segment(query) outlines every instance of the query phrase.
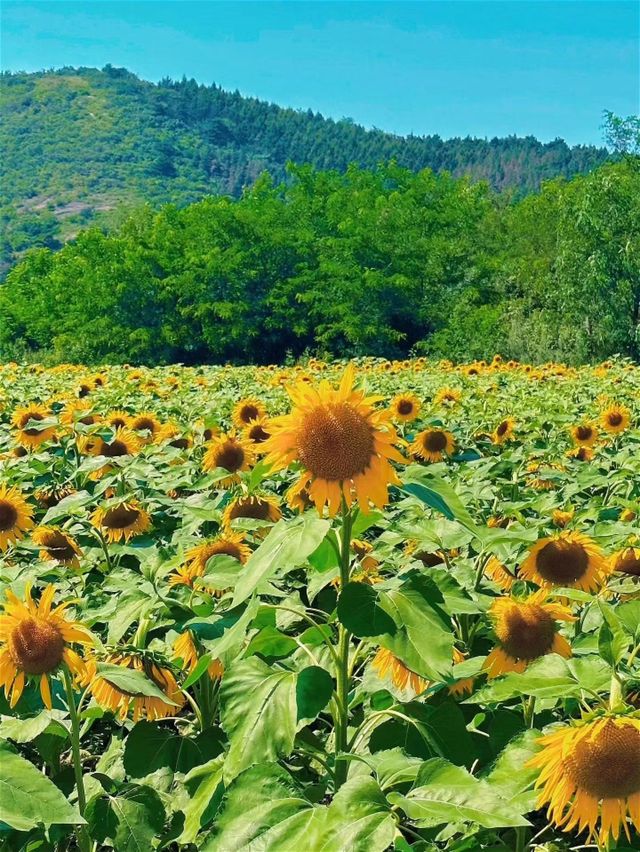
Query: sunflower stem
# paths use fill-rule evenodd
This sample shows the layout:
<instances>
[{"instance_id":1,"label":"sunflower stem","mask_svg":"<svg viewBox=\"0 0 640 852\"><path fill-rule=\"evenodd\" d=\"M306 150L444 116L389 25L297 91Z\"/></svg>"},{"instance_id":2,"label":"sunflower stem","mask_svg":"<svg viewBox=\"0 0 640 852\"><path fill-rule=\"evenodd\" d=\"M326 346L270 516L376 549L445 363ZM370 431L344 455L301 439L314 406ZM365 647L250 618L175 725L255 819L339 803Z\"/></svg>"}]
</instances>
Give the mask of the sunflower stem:
<instances>
[{"instance_id":1,"label":"sunflower stem","mask_svg":"<svg viewBox=\"0 0 640 852\"><path fill-rule=\"evenodd\" d=\"M348 763L342 756L348 751L348 697L350 686L349 655L351 633L341 624L338 633L338 646L336 674L337 686L336 690L338 699L337 703L335 724L335 762L334 793L338 790L346 780L348 768ZM343 590L349 581L350 569L350 551L353 517L343 496L341 509L342 519L340 559L340 589Z\"/></svg>"},{"instance_id":2,"label":"sunflower stem","mask_svg":"<svg viewBox=\"0 0 640 852\"><path fill-rule=\"evenodd\" d=\"M614 672L611 678L610 686L609 709L615 711L623 702L623 694L622 683L618 674Z\"/></svg>"},{"instance_id":3,"label":"sunflower stem","mask_svg":"<svg viewBox=\"0 0 640 852\"><path fill-rule=\"evenodd\" d=\"M531 695L528 700L524 704L524 714L525 724L527 728L533 728L535 715L536 697L535 695Z\"/></svg>"},{"instance_id":4,"label":"sunflower stem","mask_svg":"<svg viewBox=\"0 0 640 852\"><path fill-rule=\"evenodd\" d=\"M515 852L525 852L529 847L527 840L527 831L526 827L522 826L518 826L516 829L516 843Z\"/></svg>"},{"instance_id":5,"label":"sunflower stem","mask_svg":"<svg viewBox=\"0 0 640 852\"><path fill-rule=\"evenodd\" d=\"M83 817L86 806L86 794L84 785L82 763L80 753L80 734L79 717L76 705L73 684L69 671L65 667L63 672L67 701L71 724L71 738L73 765L77 791L79 812ZM78 846L82 852L90 852L92 845L86 826L77 827Z\"/></svg>"}]
</instances>

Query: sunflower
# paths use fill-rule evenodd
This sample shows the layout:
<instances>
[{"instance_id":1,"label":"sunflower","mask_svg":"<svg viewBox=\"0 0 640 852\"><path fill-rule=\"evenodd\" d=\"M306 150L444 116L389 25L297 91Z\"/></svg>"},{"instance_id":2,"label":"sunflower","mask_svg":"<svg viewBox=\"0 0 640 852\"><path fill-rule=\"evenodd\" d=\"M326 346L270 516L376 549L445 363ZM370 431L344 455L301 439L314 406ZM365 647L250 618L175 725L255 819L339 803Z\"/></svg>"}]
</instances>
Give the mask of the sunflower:
<instances>
[{"instance_id":1,"label":"sunflower","mask_svg":"<svg viewBox=\"0 0 640 852\"><path fill-rule=\"evenodd\" d=\"M131 417L127 412L120 410L115 410L111 412L104 418L107 425L116 430L121 428L128 427Z\"/></svg>"},{"instance_id":2,"label":"sunflower","mask_svg":"<svg viewBox=\"0 0 640 852\"><path fill-rule=\"evenodd\" d=\"M61 424L71 427L74 427L77 423L86 426L94 425L100 421L99 416L93 413L90 404L84 401L75 400L66 404L60 413L59 418Z\"/></svg>"},{"instance_id":3,"label":"sunflower","mask_svg":"<svg viewBox=\"0 0 640 852\"><path fill-rule=\"evenodd\" d=\"M181 660L185 669L191 674L196 667L202 652L197 647L192 633L188 629L178 636L173 645L173 661ZM211 661L207 669L208 674L211 680L217 680L222 677L224 670L224 666L220 660L216 659Z\"/></svg>"},{"instance_id":4,"label":"sunflower","mask_svg":"<svg viewBox=\"0 0 640 852\"><path fill-rule=\"evenodd\" d=\"M497 445L501 445L513 437L516 420L512 417L505 417L494 430L492 434L492 442Z\"/></svg>"},{"instance_id":5,"label":"sunflower","mask_svg":"<svg viewBox=\"0 0 640 852\"><path fill-rule=\"evenodd\" d=\"M484 567L484 572L486 576L500 587L505 592L509 592L511 589L515 580L514 576L495 556L491 556Z\"/></svg>"},{"instance_id":6,"label":"sunflower","mask_svg":"<svg viewBox=\"0 0 640 852\"><path fill-rule=\"evenodd\" d=\"M240 472L248 470L255 461L255 455L252 446L246 441L238 437L233 433L217 435L211 442L203 460L203 467L205 471L213 471L219 468L227 471L229 475L220 480L220 486L225 487L240 481Z\"/></svg>"},{"instance_id":7,"label":"sunflower","mask_svg":"<svg viewBox=\"0 0 640 852\"><path fill-rule=\"evenodd\" d=\"M8 487L3 484L0 488L0 551L6 550L9 545L23 538L26 532L35 526L32 519L33 511L16 487Z\"/></svg>"},{"instance_id":8,"label":"sunflower","mask_svg":"<svg viewBox=\"0 0 640 852\"><path fill-rule=\"evenodd\" d=\"M404 549L404 553L413 559L421 562L426 567L434 567L444 563L444 556L441 550L432 551L426 550L420 546L420 543L414 539L410 539L405 542Z\"/></svg>"},{"instance_id":9,"label":"sunflower","mask_svg":"<svg viewBox=\"0 0 640 852\"><path fill-rule=\"evenodd\" d=\"M58 485L52 484L50 485L41 487L34 492L35 499L43 506L47 508L51 508L59 503L63 499L74 493L74 489L70 486Z\"/></svg>"},{"instance_id":10,"label":"sunflower","mask_svg":"<svg viewBox=\"0 0 640 852\"><path fill-rule=\"evenodd\" d=\"M405 423L411 422L417 418L419 414L421 406L420 400L414 394L408 393L396 395L390 403L390 411L392 418L398 422Z\"/></svg>"},{"instance_id":11,"label":"sunflower","mask_svg":"<svg viewBox=\"0 0 640 852\"><path fill-rule=\"evenodd\" d=\"M455 443L453 435L448 431L436 428L432 428L419 432L410 446L410 452L414 456L430 462L438 462L442 460L445 455L451 455L455 447Z\"/></svg>"},{"instance_id":12,"label":"sunflower","mask_svg":"<svg viewBox=\"0 0 640 852\"><path fill-rule=\"evenodd\" d=\"M39 428L28 423L39 423L52 417L52 412L42 404L32 403L24 407L17 408L12 417L12 423L17 430L17 442L24 446L34 448L39 446L55 436L55 427L50 425L43 428Z\"/></svg>"},{"instance_id":13,"label":"sunflower","mask_svg":"<svg viewBox=\"0 0 640 852\"><path fill-rule=\"evenodd\" d=\"M109 542L116 542L122 540L127 541L131 538L141 533L147 532L151 526L149 514L134 500L123 502L108 508L100 507L94 511L91 517L91 523L98 528Z\"/></svg>"},{"instance_id":14,"label":"sunflower","mask_svg":"<svg viewBox=\"0 0 640 852\"><path fill-rule=\"evenodd\" d=\"M286 490L285 498L288 506L299 513L303 513L314 505L309 493L306 483L303 481L297 481Z\"/></svg>"},{"instance_id":15,"label":"sunflower","mask_svg":"<svg viewBox=\"0 0 640 852\"><path fill-rule=\"evenodd\" d=\"M637 512L633 509L629 508L622 509L620 516L620 520L624 522L629 522L635 520L637 516Z\"/></svg>"},{"instance_id":16,"label":"sunflower","mask_svg":"<svg viewBox=\"0 0 640 852\"><path fill-rule=\"evenodd\" d=\"M84 663L79 655L71 648L72 644L93 645L93 638L87 629L77 622L66 619L64 610L75 601L68 601L52 610L51 606L55 592L54 586L50 584L45 588L38 605L32 600L30 583L26 586L24 603L9 588L5 591L7 601L3 604L4 613L0 618L0 683L11 706L15 706L22 694L26 678L39 678L40 693L46 708L52 709L49 677L63 664L75 677L83 677L85 670Z\"/></svg>"},{"instance_id":17,"label":"sunflower","mask_svg":"<svg viewBox=\"0 0 640 852\"><path fill-rule=\"evenodd\" d=\"M574 510L565 510L555 509L552 513L552 520L555 525L560 528L565 528L570 523L574 516Z\"/></svg>"},{"instance_id":18,"label":"sunflower","mask_svg":"<svg viewBox=\"0 0 640 852\"><path fill-rule=\"evenodd\" d=\"M390 463L391 459L402 462L403 458L393 445L399 442L396 432L388 423L388 413L374 410L372 406L379 398L365 396L365 392L354 389L354 366L349 364L336 391L324 380L316 387L299 383L288 391L295 406L290 414L272 420L273 437L264 444L267 451L266 463L279 470L297 459L303 466L300 482L308 491L319 512L327 505L330 516L336 515L343 499L349 508L356 499L362 511L368 512L370 502L382 509L388 500L388 485L399 481Z\"/></svg>"},{"instance_id":19,"label":"sunflower","mask_svg":"<svg viewBox=\"0 0 640 852\"><path fill-rule=\"evenodd\" d=\"M80 567L78 557L82 556L82 552L76 541L68 534L58 527L54 526L39 526L32 532L32 540L41 547L39 555L42 560L53 560L61 564L76 568Z\"/></svg>"},{"instance_id":20,"label":"sunflower","mask_svg":"<svg viewBox=\"0 0 640 852\"><path fill-rule=\"evenodd\" d=\"M525 765L541 770L535 786L540 788L538 807L548 806L548 818L556 825L567 831L588 829L590 840L597 838L604 847L612 836L616 842L622 828L630 841L627 819L640 831L640 719L628 716L607 716L563 726L537 740L542 749Z\"/></svg>"},{"instance_id":21,"label":"sunflower","mask_svg":"<svg viewBox=\"0 0 640 852\"><path fill-rule=\"evenodd\" d=\"M416 695L420 694L431 686L431 682L415 673L407 667L390 650L380 647L371 663L380 678L384 679L388 676L395 687L401 690L406 689L408 685ZM474 678L463 678L449 685L448 690L449 694L461 697L473 690ZM458 664L464 661L464 654L458 649L454 647L452 651L452 664Z\"/></svg>"},{"instance_id":22,"label":"sunflower","mask_svg":"<svg viewBox=\"0 0 640 852\"><path fill-rule=\"evenodd\" d=\"M619 404L612 404L605 409L601 414L600 421L603 429L611 434L618 434L624 431L629 427L631 420L631 413L627 407Z\"/></svg>"},{"instance_id":23,"label":"sunflower","mask_svg":"<svg viewBox=\"0 0 640 852\"><path fill-rule=\"evenodd\" d=\"M259 452L263 451L262 445L271 437L271 432L269 424L269 418L265 417L261 417L253 420L247 425L243 431L243 438L253 446L254 451Z\"/></svg>"},{"instance_id":24,"label":"sunflower","mask_svg":"<svg viewBox=\"0 0 640 852\"><path fill-rule=\"evenodd\" d=\"M626 547L612 555L610 562L613 571L623 573L628 575L640 577L640 548Z\"/></svg>"},{"instance_id":25,"label":"sunflower","mask_svg":"<svg viewBox=\"0 0 640 852\"><path fill-rule=\"evenodd\" d=\"M588 592L596 591L605 584L609 569L606 559L598 545L587 536L577 532L564 530L554 535L541 539L532 547L519 569L519 578L531 581L545 588L550 588L556 586L578 588Z\"/></svg>"},{"instance_id":26,"label":"sunflower","mask_svg":"<svg viewBox=\"0 0 640 852\"><path fill-rule=\"evenodd\" d=\"M200 571L200 576L205 572L208 561L215 555L226 555L238 560L241 564L245 564L251 554L249 546L244 543L244 535L240 533L235 533L228 531L223 535L211 540L207 540L189 550L185 555L185 562Z\"/></svg>"},{"instance_id":27,"label":"sunflower","mask_svg":"<svg viewBox=\"0 0 640 852\"><path fill-rule=\"evenodd\" d=\"M462 394L460 390L449 387L442 387L436 394L434 398L434 404L438 405L445 404L451 406L459 402L462 398Z\"/></svg>"},{"instance_id":28,"label":"sunflower","mask_svg":"<svg viewBox=\"0 0 640 852\"><path fill-rule=\"evenodd\" d=\"M584 446L580 446L572 449L567 452L567 456L568 456L582 462L591 461L594 456L594 450L590 447Z\"/></svg>"},{"instance_id":29,"label":"sunflower","mask_svg":"<svg viewBox=\"0 0 640 852\"><path fill-rule=\"evenodd\" d=\"M114 653L107 656L105 663L143 672L167 697L172 704L154 696L125 692L99 674L97 660L93 659L87 662L87 679L90 691L96 702L102 707L116 713L120 719L125 720L132 705L134 723L145 717L151 721L172 715L183 705L185 700L170 668L159 663L150 655L138 651Z\"/></svg>"},{"instance_id":30,"label":"sunflower","mask_svg":"<svg viewBox=\"0 0 640 852\"><path fill-rule=\"evenodd\" d=\"M266 414L266 409L263 403L254 398L246 398L239 401L234 407L232 414L232 420L234 425L239 429L246 427L253 421L263 418Z\"/></svg>"},{"instance_id":31,"label":"sunflower","mask_svg":"<svg viewBox=\"0 0 640 852\"><path fill-rule=\"evenodd\" d=\"M253 519L263 521L277 522L282 517L282 513L275 498L268 496L247 495L239 497L231 501L223 512L222 521L224 527L230 528L234 520L241 519ZM257 534L265 530L256 530Z\"/></svg>"},{"instance_id":32,"label":"sunflower","mask_svg":"<svg viewBox=\"0 0 640 852\"><path fill-rule=\"evenodd\" d=\"M161 422L156 418L154 414L148 412L144 412L136 415L131 416L129 422L129 428L135 432L141 432L144 434L139 437L146 443L151 443L155 441L162 428Z\"/></svg>"},{"instance_id":33,"label":"sunflower","mask_svg":"<svg viewBox=\"0 0 640 852\"><path fill-rule=\"evenodd\" d=\"M546 603L547 592L539 590L521 601L510 597L497 598L489 610L498 644L488 655L483 665L490 679L510 671L523 672L531 661L550 653L555 653L565 657L571 656L570 644L559 634L557 621L574 621L575 619L568 608L558 603Z\"/></svg>"},{"instance_id":34,"label":"sunflower","mask_svg":"<svg viewBox=\"0 0 640 852\"><path fill-rule=\"evenodd\" d=\"M111 442L105 441L102 437L95 435L86 438L79 443L81 451L90 455L108 458L118 458L133 455L140 451L143 443L136 433L124 426L116 429ZM90 474L91 479L98 479L113 469L113 465L106 464Z\"/></svg>"},{"instance_id":35,"label":"sunflower","mask_svg":"<svg viewBox=\"0 0 640 852\"><path fill-rule=\"evenodd\" d=\"M194 588L195 580L202 575L202 573L196 564L189 563L179 567L169 576L168 581L169 586L174 586L183 585L189 588Z\"/></svg>"},{"instance_id":36,"label":"sunflower","mask_svg":"<svg viewBox=\"0 0 640 852\"><path fill-rule=\"evenodd\" d=\"M580 447L591 447L596 443L598 436L598 430L592 423L584 422L572 427L570 431L574 444Z\"/></svg>"}]
</instances>

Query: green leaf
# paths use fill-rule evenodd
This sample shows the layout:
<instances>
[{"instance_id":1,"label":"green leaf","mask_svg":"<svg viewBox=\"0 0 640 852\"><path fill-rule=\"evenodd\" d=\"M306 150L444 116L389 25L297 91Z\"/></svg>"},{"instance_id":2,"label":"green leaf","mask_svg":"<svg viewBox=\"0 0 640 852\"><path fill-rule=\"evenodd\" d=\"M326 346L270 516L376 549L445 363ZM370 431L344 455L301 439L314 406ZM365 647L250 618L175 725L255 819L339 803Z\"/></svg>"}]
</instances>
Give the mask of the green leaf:
<instances>
[{"instance_id":1,"label":"green leaf","mask_svg":"<svg viewBox=\"0 0 640 852\"><path fill-rule=\"evenodd\" d=\"M384 852L393 842L396 832L396 825L389 803L377 782L371 778L356 776L345 783L336 794L328 809L323 826L323 842L317 848L319 852L344 852L344 850L367 850L367 852Z\"/></svg>"},{"instance_id":2,"label":"green leaf","mask_svg":"<svg viewBox=\"0 0 640 852\"><path fill-rule=\"evenodd\" d=\"M313 721L326 706L331 698L333 691L333 680L330 674L324 669L318 666L309 666L297 674L296 692L297 714L298 729L303 726Z\"/></svg>"},{"instance_id":3,"label":"green leaf","mask_svg":"<svg viewBox=\"0 0 640 852\"><path fill-rule=\"evenodd\" d=\"M258 613L259 603L258 598L254 597L239 616L235 614L228 615L208 621L204 619L195 618L183 625L194 632L202 642L212 659L234 659L237 655L244 642L249 626Z\"/></svg>"},{"instance_id":4,"label":"green leaf","mask_svg":"<svg viewBox=\"0 0 640 852\"><path fill-rule=\"evenodd\" d=\"M189 800L184 808L185 820L181 835L176 839L179 844L188 844L194 842L198 833L213 819L220 803L224 789L222 779L224 756L220 756L192 769L184 779L184 784L189 795Z\"/></svg>"},{"instance_id":5,"label":"green leaf","mask_svg":"<svg viewBox=\"0 0 640 852\"><path fill-rule=\"evenodd\" d=\"M282 852L295 852L299 850L320 850L322 842L322 823L326 814L326 809L313 806L305 796L301 787L287 772L276 764L255 766L242 773L232 784L227 794L223 809L218 818L215 832L206 840L201 848L202 852L247 852L260 849Z\"/></svg>"},{"instance_id":6,"label":"green leaf","mask_svg":"<svg viewBox=\"0 0 640 852\"><path fill-rule=\"evenodd\" d=\"M342 590L338 598L337 611L340 622L351 632L360 638L380 635L386 633L393 635L396 631L396 625L394 621L380 605L380 596L373 585L356 582L349 582Z\"/></svg>"},{"instance_id":7,"label":"green leaf","mask_svg":"<svg viewBox=\"0 0 640 852\"><path fill-rule=\"evenodd\" d=\"M40 825L82 825L84 821L76 807L70 804L57 786L31 763L17 753L8 742L0 739L0 820L18 831L26 831Z\"/></svg>"},{"instance_id":8,"label":"green leaf","mask_svg":"<svg viewBox=\"0 0 640 852\"><path fill-rule=\"evenodd\" d=\"M541 735L539 731L529 730L510 742L501 753L489 773L485 776L494 789L498 791L500 795L524 813L534 810L536 805L537 795L533 788L533 784L539 773L536 769L526 767L527 762L532 758L538 749L536 743Z\"/></svg>"},{"instance_id":9,"label":"green leaf","mask_svg":"<svg viewBox=\"0 0 640 852\"><path fill-rule=\"evenodd\" d=\"M295 640L280 631L276 628L271 626L267 626L260 631L251 641L247 650L247 655L260 654L267 657L286 657L295 651L298 646Z\"/></svg>"},{"instance_id":10,"label":"green leaf","mask_svg":"<svg viewBox=\"0 0 640 852\"><path fill-rule=\"evenodd\" d=\"M239 662L224 673L220 693L222 727L230 738L230 747L224 769L225 784L229 782L245 769L257 763L268 763L288 754L292 751L296 730L297 713L296 694L296 676L294 672L273 669L257 658L250 658Z\"/></svg>"},{"instance_id":11,"label":"green leaf","mask_svg":"<svg viewBox=\"0 0 640 852\"><path fill-rule=\"evenodd\" d=\"M232 606L236 606L245 600L267 579L277 572L281 575L303 564L310 554L314 552L326 535L330 527L330 521L319 518L316 513L310 512L293 520L280 520L273 528L257 550L251 555L236 585Z\"/></svg>"},{"instance_id":12,"label":"green leaf","mask_svg":"<svg viewBox=\"0 0 640 852\"><path fill-rule=\"evenodd\" d=\"M598 635L598 649L602 658L612 666L616 667L625 654L630 642L629 636L625 631L613 607L599 600L598 604L603 617L603 622Z\"/></svg>"},{"instance_id":13,"label":"green leaf","mask_svg":"<svg viewBox=\"0 0 640 852\"><path fill-rule=\"evenodd\" d=\"M195 737L182 736L174 733L169 729L147 721L137 722L126 737L123 761L126 772L131 778L142 778L161 768L168 768L175 772L186 773L195 767L208 761L217 756L222 750L220 731L211 727Z\"/></svg>"},{"instance_id":14,"label":"green leaf","mask_svg":"<svg viewBox=\"0 0 640 852\"><path fill-rule=\"evenodd\" d=\"M62 721L56 717L57 712L43 710L36 716L22 719L3 716L0 725L0 738L12 740L17 743L26 743L32 741L45 732L54 733L63 737L68 737L68 731Z\"/></svg>"},{"instance_id":15,"label":"green leaf","mask_svg":"<svg viewBox=\"0 0 640 852\"><path fill-rule=\"evenodd\" d=\"M88 802L85 814L91 837L102 845L106 840L110 840L116 852L148 852L153 846L154 838L162 831L165 821L165 811L160 797L156 791L147 786L127 784L114 796L103 794L95 797Z\"/></svg>"},{"instance_id":16,"label":"green leaf","mask_svg":"<svg viewBox=\"0 0 640 852\"><path fill-rule=\"evenodd\" d=\"M621 626L637 641L640 637L640 599L633 601L628 601L617 606L615 612Z\"/></svg>"},{"instance_id":17,"label":"green leaf","mask_svg":"<svg viewBox=\"0 0 640 852\"><path fill-rule=\"evenodd\" d=\"M501 796L498 789L494 789L488 781L475 778L463 767L456 766L441 758L432 758L424 763L416 780L416 786L405 796L395 793L388 794L389 801L401 807L404 812L421 827L431 827L445 823L462 822L472 822L486 828L525 826L529 824L520 811Z\"/></svg>"},{"instance_id":18,"label":"green leaf","mask_svg":"<svg viewBox=\"0 0 640 852\"><path fill-rule=\"evenodd\" d=\"M145 696L158 698L170 705L177 706L160 688L141 671L105 663L99 663L97 667L98 675L122 691L134 696Z\"/></svg>"}]
</instances>

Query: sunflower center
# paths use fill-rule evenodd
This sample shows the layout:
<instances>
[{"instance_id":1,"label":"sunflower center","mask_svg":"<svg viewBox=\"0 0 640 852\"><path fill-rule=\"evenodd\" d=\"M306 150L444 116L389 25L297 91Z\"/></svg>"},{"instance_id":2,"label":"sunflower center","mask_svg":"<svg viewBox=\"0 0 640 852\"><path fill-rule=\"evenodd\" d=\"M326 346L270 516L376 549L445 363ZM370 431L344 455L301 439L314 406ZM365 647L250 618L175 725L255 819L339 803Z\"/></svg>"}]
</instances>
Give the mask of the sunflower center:
<instances>
[{"instance_id":1,"label":"sunflower center","mask_svg":"<svg viewBox=\"0 0 640 852\"><path fill-rule=\"evenodd\" d=\"M119 439L115 439L110 443L102 442L100 454L106 457L120 457L129 454L129 449L126 444L126 443Z\"/></svg>"},{"instance_id":2,"label":"sunflower center","mask_svg":"<svg viewBox=\"0 0 640 852\"><path fill-rule=\"evenodd\" d=\"M4 532L13 529L18 519L18 513L15 507L10 502L2 500L0 503L0 532Z\"/></svg>"},{"instance_id":3,"label":"sunflower center","mask_svg":"<svg viewBox=\"0 0 640 852\"><path fill-rule=\"evenodd\" d=\"M577 581L586 573L589 563L589 557L583 546L577 542L572 542L556 540L547 543L537 555L536 566L539 573L545 580L556 583L571 583Z\"/></svg>"},{"instance_id":4,"label":"sunflower center","mask_svg":"<svg viewBox=\"0 0 640 852\"><path fill-rule=\"evenodd\" d=\"M367 469L375 455L375 447L373 429L367 418L362 415L348 402L339 402L316 407L305 415L298 430L297 438L299 458L307 470L311 472L315 478L336 482L349 480L362 473Z\"/></svg>"},{"instance_id":5,"label":"sunflower center","mask_svg":"<svg viewBox=\"0 0 640 852\"><path fill-rule=\"evenodd\" d=\"M180 449L187 449L189 445L188 438L177 438L169 442L170 446Z\"/></svg>"},{"instance_id":6,"label":"sunflower center","mask_svg":"<svg viewBox=\"0 0 640 852\"><path fill-rule=\"evenodd\" d=\"M267 440L270 436L260 424L256 424L249 429L248 435L251 440L255 443L261 443Z\"/></svg>"},{"instance_id":7,"label":"sunflower center","mask_svg":"<svg viewBox=\"0 0 640 852\"><path fill-rule=\"evenodd\" d=\"M126 426L126 421L122 418L117 416L112 418L109 422L110 425L115 428L121 428Z\"/></svg>"},{"instance_id":8,"label":"sunflower center","mask_svg":"<svg viewBox=\"0 0 640 852\"><path fill-rule=\"evenodd\" d=\"M229 514L230 520L241 518L247 518L261 520L269 520L270 504L265 500L246 498L248 499L238 499L231 508Z\"/></svg>"},{"instance_id":9,"label":"sunflower center","mask_svg":"<svg viewBox=\"0 0 640 852\"><path fill-rule=\"evenodd\" d=\"M613 412L608 415L608 421L611 426L619 426L622 422L623 419L621 414L617 412Z\"/></svg>"},{"instance_id":10,"label":"sunflower center","mask_svg":"<svg viewBox=\"0 0 640 852\"><path fill-rule=\"evenodd\" d=\"M615 567L617 571L636 576L640 576L640 557L636 556L636 551L632 548L628 548L616 561Z\"/></svg>"},{"instance_id":11,"label":"sunflower center","mask_svg":"<svg viewBox=\"0 0 640 852\"><path fill-rule=\"evenodd\" d=\"M621 798L640 793L640 730L632 724L618 725L609 719L604 726L599 728L593 738L586 738L576 743L571 753L565 757L565 767L568 775L578 788L599 799L610 799Z\"/></svg>"},{"instance_id":12,"label":"sunflower center","mask_svg":"<svg viewBox=\"0 0 640 852\"><path fill-rule=\"evenodd\" d=\"M223 542L218 542L210 546L203 555L203 561L205 565L209 558L215 555L226 555L242 562L242 554L238 546L231 542L225 541Z\"/></svg>"},{"instance_id":13,"label":"sunflower center","mask_svg":"<svg viewBox=\"0 0 640 852\"><path fill-rule=\"evenodd\" d=\"M231 441L226 441L217 452L215 459L217 467L221 467L230 472L234 472L241 469L245 460L245 454L241 445Z\"/></svg>"},{"instance_id":14,"label":"sunflower center","mask_svg":"<svg viewBox=\"0 0 640 852\"><path fill-rule=\"evenodd\" d=\"M156 425L151 418L143 417L139 417L134 422L134 429L138 431L145 430L154 433L156 429Z\"/></svg>"},{"instance_id":15,"label":"sunflower center","mask_svg":"<svg viewBox=\"0 0 640 852\"><path fill-rule=\"evenodd\" d=\"M576 428L576 436L578 440L583 441L590 439L592 435L592 427L581 425Z\"/></svg>"},{"instance_id":16,"label":"sunflower center","mask_svg":"<svg viewBox=\"0 0 640 852\"><path fill-rule=\"evenodd\" d=\"M503 420L499 425L496 430L497 434L501 437L507 432L509 428L509 424L507 420Z\"/></svg>"},{"instance_id":17,"label":"sunflower center","mask_svg":"<svg viewBox=\"0 0 640 852\"><path fill-rule=\"evenodd\" d=\"M138 518L139 514L138 510L125 505L121 505L105 511L102 525L110 529L124 529L134 524Z\"/></svg>"},{"instance_id":18,"label":"sunflower center","mask_svg":"<svg viewBox=\"0 0 640 852\"><path fill-rule=\"evenodd\" d=\"M497 634L505 651L514 659L533 660L549 652L553 644L556 630L555 622L551 615L535 603L512 607L502 618L496 629Z\"/></svg>"},{"instance_id":19,"label":"sunflower center","mask_svg":"<svg viewBox=\"0 0 640 852\"><path fill-rule=\"evenodd\" d=\"M242 421L247 424L252 420L256 419L259 415L259 411L257 407L253 404L246 404L240 409L239 416Z\"/></svg>"},{"instance_id":20,"label":"sunflower center","mask_svg":"<svg viewBox=\"0 0 640 852\"><path fill-rule=\"evenodd\" d=\"M404 415L410 414L413 410L413 404L411 401L402 399L397 406L397 410L399 414Z\"/></svg>"},{"instance_id":21,"label":"sunflower center","mask_svg":"<svg viewBox=\"0 0 640 852\"><path fill-rule=\"evenodd\" d=\"M40 422L44 420L44 416L37 412L27 412L21 419L21 427L27 424L30 420ZM33 436L37 436L40 432L40 430L34 427L24 430L26 435Z\"/></svg>"},{"instance_id":22,"label":"sunflower center","mask_svg":"<svg viewBox=\"0 0 640 852\"><path fill-rule=\"evenodd\" d=\"M432 452L441 452L446 449L447 443L447 437L445 433L441 431L435 430L427 432L423 439L423 445L426 450Z\"/></svg>"},{"instance_id":23,"label":"sunflower center","mask_svg":"<svg viewBox=\"0 0 640 852\"><path fill-rule=\"evenodd\" d=\"M43 674L51 671L59 665L62 659L65 643L61 633L54 625L42 620L33 618L23 619L11 632L9 640L9 653L15 665L28 674Z\"/></svg>"},{"instance_id":24,"label":"sunflower center","mask_svg":"<svg viewBox=\"0 0 640 852\"><path fill-rule=\"evenodd\" d=\"M76 554L72 546L64 534L58 531L52 531L47 534L43 541L43 546L50 558L54 559L61 562L71 561L75 558Z\"/></svg>"}]
</instances>

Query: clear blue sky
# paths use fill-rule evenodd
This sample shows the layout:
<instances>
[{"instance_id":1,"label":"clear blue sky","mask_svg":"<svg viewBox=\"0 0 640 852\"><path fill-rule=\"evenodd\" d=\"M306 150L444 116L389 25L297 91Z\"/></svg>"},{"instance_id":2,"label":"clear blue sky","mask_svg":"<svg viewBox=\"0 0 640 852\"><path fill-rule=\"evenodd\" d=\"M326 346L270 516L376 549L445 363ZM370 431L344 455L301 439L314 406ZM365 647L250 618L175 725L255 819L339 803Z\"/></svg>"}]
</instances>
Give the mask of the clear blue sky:
<instances>
[{"instance_id":1,"label":"clear blue sky","mask_svg":"<svg viewBox=\"0 0 640 852\"><path fill-rule=\"evenodd\" d=\"M147 80L185 76L295 108L311 108L333 118L350 117L359 123L398 133L491 136L532 134L545 141L561 136L571 143L601 143L601 112L607 108L622 116L640 112L639 3L635 0L488 0L461 0L409 2L221 2L178 0L172 2L100 0L34 2L5 0L2 5L2 67L6 70L34 70L65 65L125 66Z\"/></svg>"}]
</instances>

